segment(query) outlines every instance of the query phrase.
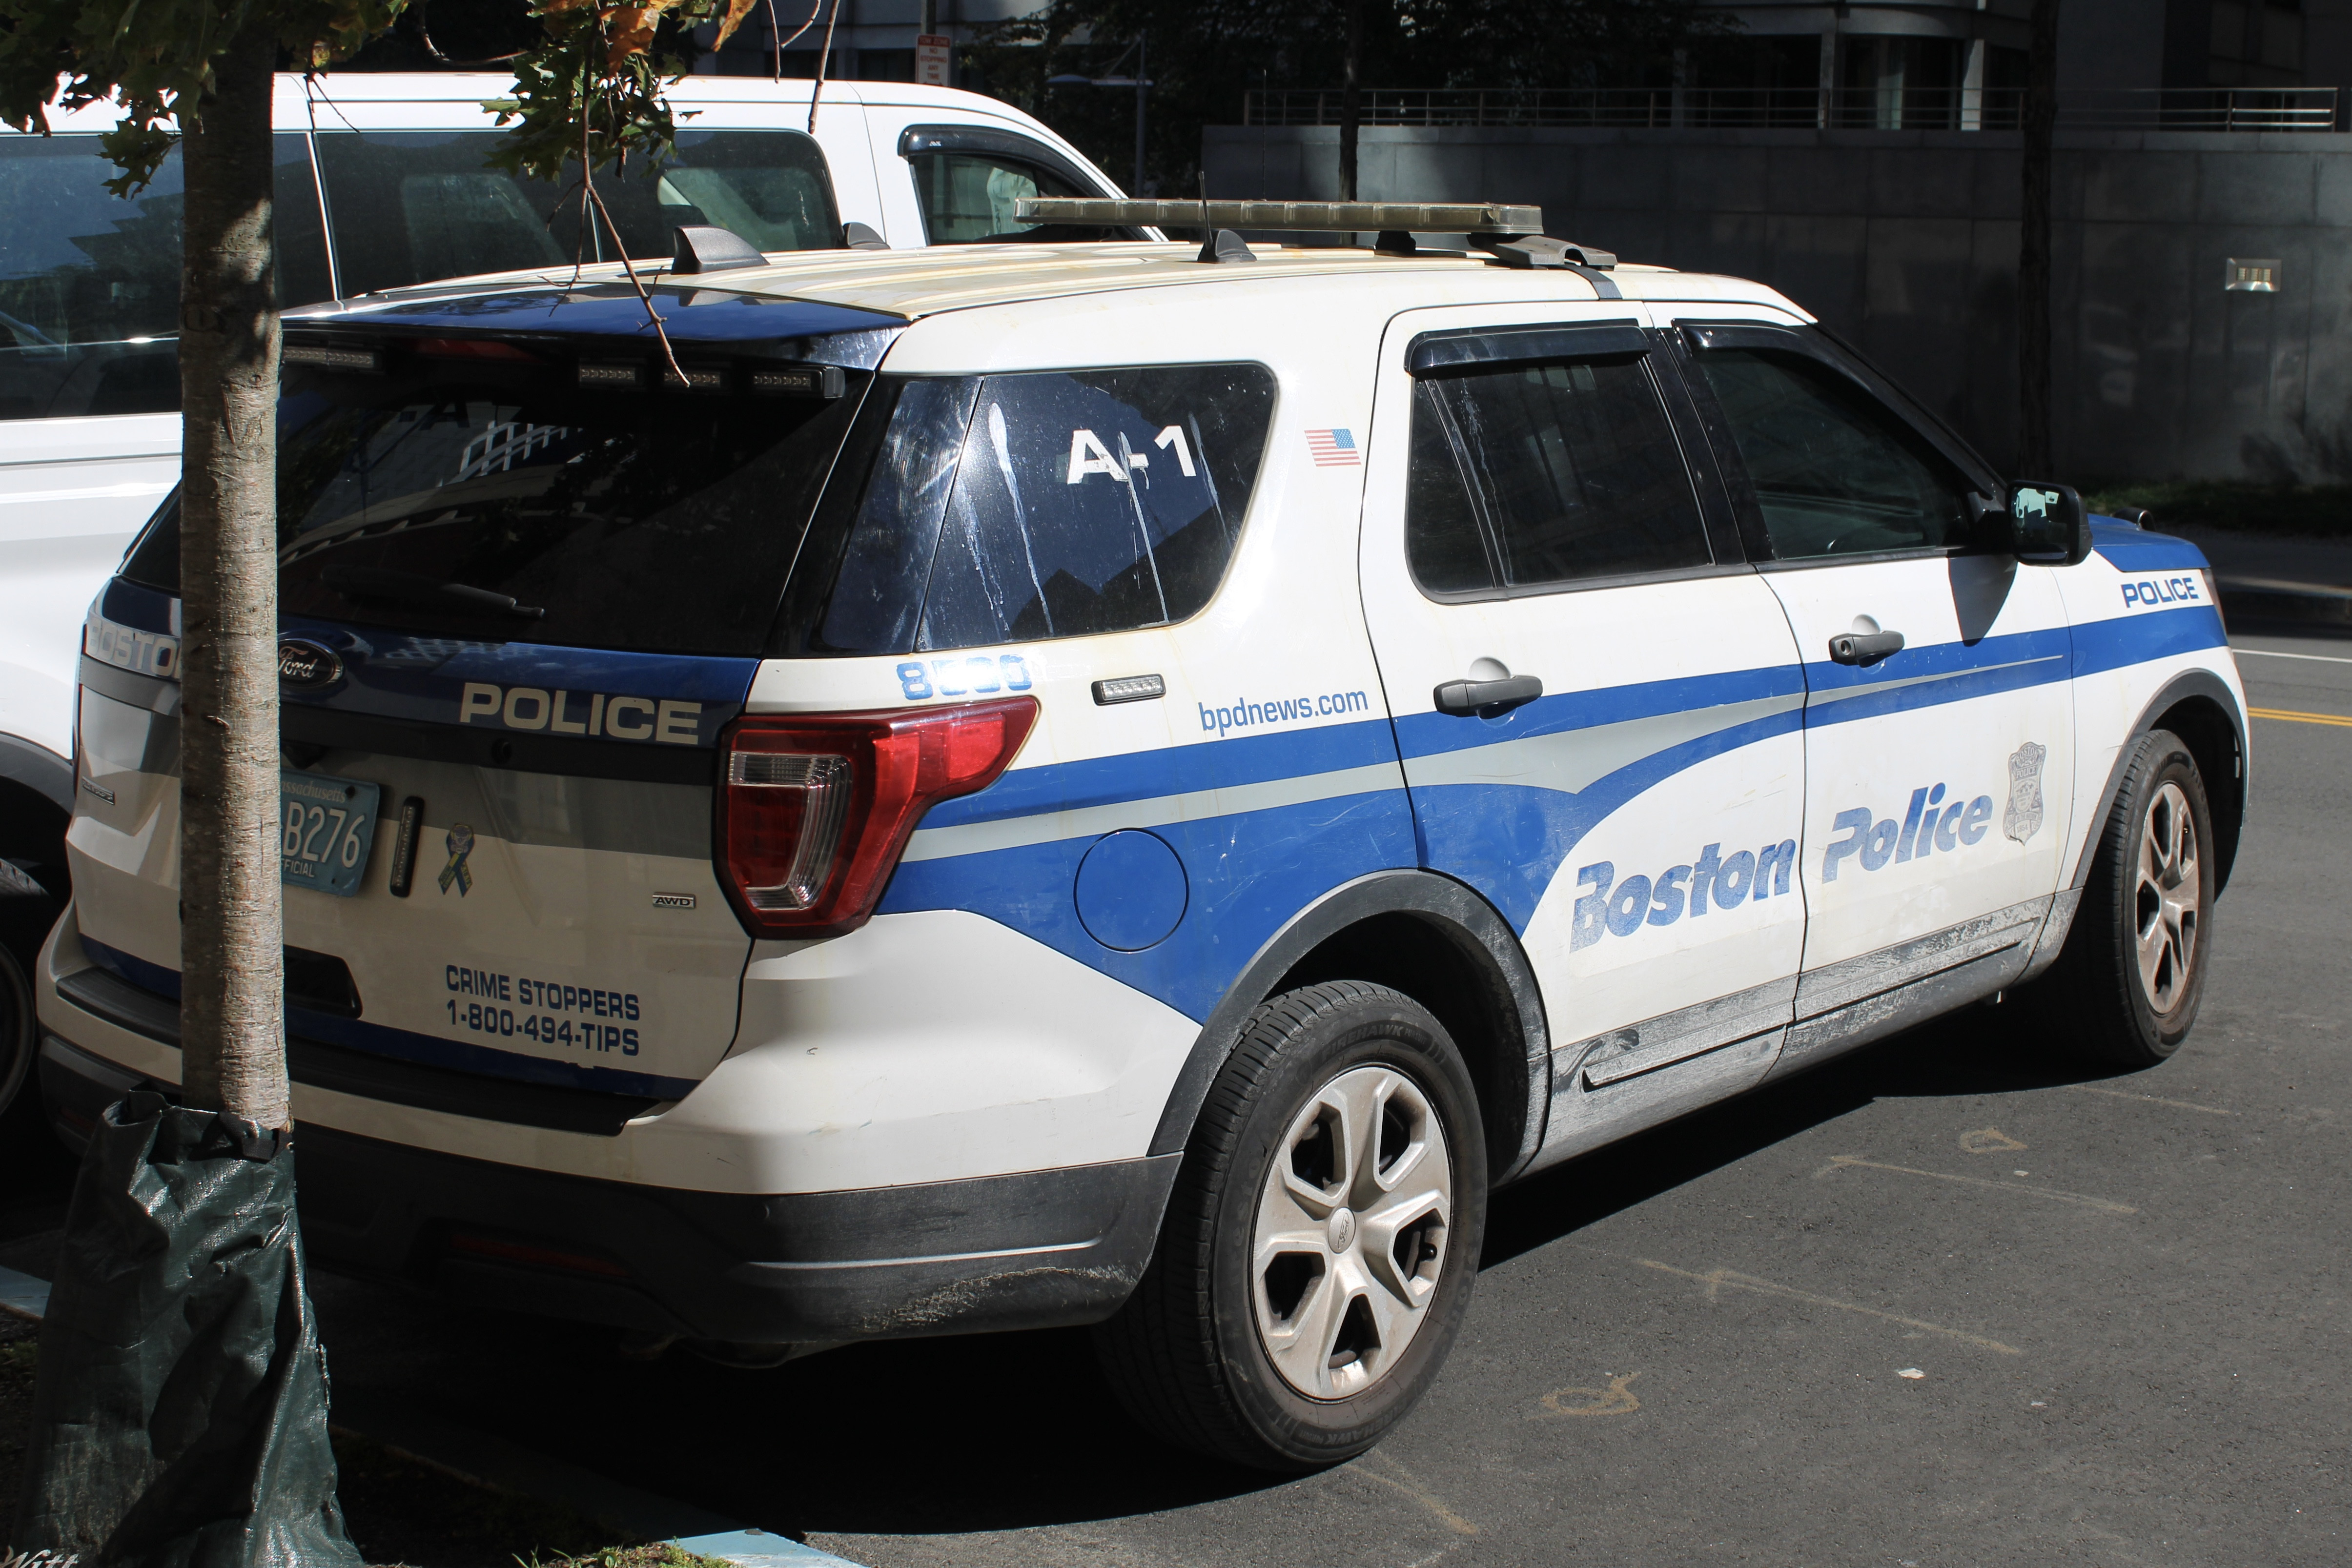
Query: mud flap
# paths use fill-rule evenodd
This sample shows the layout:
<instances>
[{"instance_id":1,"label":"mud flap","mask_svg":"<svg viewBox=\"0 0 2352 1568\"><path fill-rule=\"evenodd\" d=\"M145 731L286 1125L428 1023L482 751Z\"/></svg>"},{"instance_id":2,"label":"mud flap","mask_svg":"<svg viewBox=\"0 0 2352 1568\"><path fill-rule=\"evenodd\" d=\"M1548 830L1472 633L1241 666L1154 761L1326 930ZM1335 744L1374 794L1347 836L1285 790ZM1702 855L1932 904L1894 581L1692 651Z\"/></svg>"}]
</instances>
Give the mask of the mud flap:
<instances>
[{"instance_id":1,"label":"mud flap","mask_svg":"<svg viewBox=\"0 0 2352 1568\"><path fill-rule=\"evenodd\" d=\"M328 1379L304 1281L291 1150L237 1119L180 1108L142 1091L109 1107L84 1151L39 1345L39 1369L14 1546L80 1555L82 1562L175 1568L361 1568L340 1513L327 1420Z\"/></svg>"}]
</instances>

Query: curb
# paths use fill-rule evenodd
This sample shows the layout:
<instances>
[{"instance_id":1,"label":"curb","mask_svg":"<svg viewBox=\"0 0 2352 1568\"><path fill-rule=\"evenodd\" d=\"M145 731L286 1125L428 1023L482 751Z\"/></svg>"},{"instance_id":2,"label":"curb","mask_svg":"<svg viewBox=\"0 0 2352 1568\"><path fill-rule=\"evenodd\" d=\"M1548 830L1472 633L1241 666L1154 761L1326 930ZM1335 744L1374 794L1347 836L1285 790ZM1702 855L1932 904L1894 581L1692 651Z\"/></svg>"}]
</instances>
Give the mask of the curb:
<instances>
[{"instance_id":1,"label":"curb","mask_svg":"<svg viewBox=\"0 0 2352 1568\"><path fill-rule=\"evenodd\" d=\"M2352 624L2352 589L2272 579L2224 576L2218 580L2223 612L2229 618L2259 621L2287 621Z\"/></svg>"},{"instance_id":2,"label":"curb","mask_svg":"<svg viewBox=\"0 0 2352 1568\"><path fill-rule=\"evenodd\" d=\"M331 1430L366 1438L403 1458L480 1487L562 1503L608 1527L652 1541L669 1540L689 1552L750 1568L860 1568L858 1564L783 1536L737 1524L724 1516L637 1490L491 1436L475 1433L432 1417L375 1406L363 1396L337 1403L346 1418L331 1421ZM47 1281L0 1267L0 1311L37 1322L46 1315L51 1290Z\"/></svg>"}]
</instances>

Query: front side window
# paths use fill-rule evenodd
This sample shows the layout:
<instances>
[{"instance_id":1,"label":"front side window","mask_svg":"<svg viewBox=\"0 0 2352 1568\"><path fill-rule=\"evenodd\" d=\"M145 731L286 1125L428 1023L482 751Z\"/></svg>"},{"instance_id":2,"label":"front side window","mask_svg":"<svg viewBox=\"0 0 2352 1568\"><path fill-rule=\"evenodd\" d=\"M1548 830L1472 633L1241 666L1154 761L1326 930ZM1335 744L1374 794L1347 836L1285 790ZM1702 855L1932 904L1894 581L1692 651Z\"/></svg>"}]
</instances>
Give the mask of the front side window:
<instances>
[{"instance_id":1,"label":"front side window","mask_svg":"<svg viewBox=\"0 0 2352 1568\"><path fill-rule=\"evenodd\" d=\"M1265 445L1276 389L1272 373L1254 364L1214 364L910 380L893 383L897 402L844 539L813 540L788 610L787 646L810 653L886 653L1079 636L1176 623L1200 612L1215 591L1237 542Z\"/></svg>"},{"instance_id":2,"label":"front side window","mask_svg":"<svg viewBox=\"0 0 2352 1568\"><path fill-rule=\"evenodd\" d=\"M1091 195L1034 163L977 152L937 152L909 157L929 244L936 245L1017 242L1039 226L1015 216L1014 203L1024 197L1060 197Z\"/></svg>"},{"instance_id":3,"label":"front side window","mask_svg":"<svg viewBox=\"0 0 2352 1568\"><path fill-rule=\"evenodd\" d=\"M1541 590L1586 580L1708 565L1712 556L1682 455L1652 380L1638 355L1590 361L1517 364L1459 373L1424 375L1415 384L1406 506L1407 557L1423 589L1435 593Z\"/></svg>"},{"instance_id":4,"label":"front side window","mask_svg":"<svg viewBox=\"0 0 2352 1568\"><path fill-rule=\"evenodd\" d=\"M104 188L121 171L100 152L98 136L0 135L0 419L174 412L181 406L176 352L184 200L180 152L172 150L144 189L125 200ZM316 190L300 135L273 137L276 277L280 305L306 304L330 297Z\"/></svg>"},{"instance_id":5,"label":"front side window","mask_svg":"<svg viewBox=\"0 0 2352 1568\"><path fill-rule=\"evenodd\" d=\"M345 296L469 275L614 259L621 253L599 222L583 235L576 182L546 184L488 166L486 160L504 142L503 133L478 131L321 131L317 138ZM724 226L763 252L826 248L840 245L838 216L824 157L813 138L797 131L679 131L675 154L656 164L637 162L626 177L599 176L598 189L631 258L659 258L673 253L675 226Z\"/></svg>"},{"instance_id":6,"label":"front side window","mask_svg":"<svg viewBox=\"0 0 2352 1568\"><path fill-rule=\"evenodd\" d=\"M1963 545L1968 539L1967 483L1899 418L1853 381L1809 356L1790 352L1727 349L1701 352L1695 359L1720 406L1753 486L1775 558L1786 559Z\"/></svg>"}]
</instances>

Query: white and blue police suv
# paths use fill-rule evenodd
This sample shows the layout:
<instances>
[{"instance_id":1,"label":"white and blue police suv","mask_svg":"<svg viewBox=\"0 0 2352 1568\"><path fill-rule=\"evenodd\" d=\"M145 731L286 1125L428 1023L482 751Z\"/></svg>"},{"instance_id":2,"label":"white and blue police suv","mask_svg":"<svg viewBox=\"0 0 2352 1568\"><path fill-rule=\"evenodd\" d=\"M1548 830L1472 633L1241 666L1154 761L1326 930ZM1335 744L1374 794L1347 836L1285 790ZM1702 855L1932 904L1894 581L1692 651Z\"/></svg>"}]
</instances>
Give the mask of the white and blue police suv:
<instances>
[{"instance_id":1,"label":"white and blue police suv","mask_svg":"<svg viewBox=\"0 0 2352 1568\"><path fill-rule=\"evenodd\" d=\"M1145 1424L1180 1443L1270 1469L1328 1464L1370 1447L1432 1383L1464 1316L1494 1186L1933 1016L2008 992L2113 1062L2158 1062L2192 1027L2246 796L2245 706L2203 559L2189 544L2085 515L2063 486L2011 482L1789 301L1759 285L1634 266L1544 237L1532 210L1036 203L1032 215L1077 222L1379 231L1374 249L1069 243L762 256L704 231L653 287L676 368L612 268L383 295L288 319L280 493L287 1011L309 1246L333 1266L750 1354L869 1338L1094 1322L1111 1380ZM167 503L90 613L81 664L72 901L39 965L42 1092L69 1138L128 1088L177 1082L176 523ZM1459 252L1418 246L1410 231L1469 234Z\"/></svg>"}]
</instances>

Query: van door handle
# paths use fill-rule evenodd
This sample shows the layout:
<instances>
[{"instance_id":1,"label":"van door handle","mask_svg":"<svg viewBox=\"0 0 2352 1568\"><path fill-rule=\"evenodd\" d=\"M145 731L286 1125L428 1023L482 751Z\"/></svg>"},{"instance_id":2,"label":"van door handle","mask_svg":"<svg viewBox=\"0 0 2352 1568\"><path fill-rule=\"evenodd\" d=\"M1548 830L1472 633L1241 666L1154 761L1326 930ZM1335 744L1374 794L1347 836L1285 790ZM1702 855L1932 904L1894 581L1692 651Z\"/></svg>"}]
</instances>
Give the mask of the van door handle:
<instances>
[{"instance_id":1,"label":"van door handle","mask_svg":"<svg viewBox=\"0 0 2352 1568\"><path fill-rule=\"evenodd\" d=\"M1829 638L1828 648L1831 660L1841 664L1866 666L1876 663L1903 649L1906 644L1903 634L1895 631L1880 631L1867 633L1856 632L1843 633Z\"/></svg>"},{"instance_id":2,"label":"van door handle","mask_svg":"<svg viewBox=\"0 0 2352 1568\"><path fill-rule=\"evenodd\" d=\"M1436 709L1448 714L1494 716L1540 697L1543 688L1539 676L1521 674L1489 680L1454 680L1434 687L1433 699Z\"/></svg>"}]
</instances>

